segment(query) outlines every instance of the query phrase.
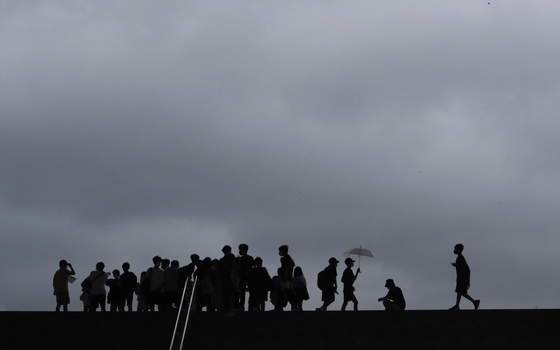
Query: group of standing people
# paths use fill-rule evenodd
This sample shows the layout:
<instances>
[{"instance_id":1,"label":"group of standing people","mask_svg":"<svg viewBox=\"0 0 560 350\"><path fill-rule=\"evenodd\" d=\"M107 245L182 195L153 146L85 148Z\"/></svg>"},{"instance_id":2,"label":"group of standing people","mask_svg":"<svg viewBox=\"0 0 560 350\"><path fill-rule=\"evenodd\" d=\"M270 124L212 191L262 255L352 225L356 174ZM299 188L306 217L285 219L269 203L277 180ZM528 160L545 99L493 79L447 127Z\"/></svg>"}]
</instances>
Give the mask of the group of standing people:
<instances>
[{"instance_id":1,"label":"group of standing people","mask_svg":"<svg viewBox=\"0 0 560 350\"><path fill-rule=\"evenodd\" d=\"M303 300L309 298L306 280L300 267L296 267L288 252L288 246L284 245L279 248L281 266L278 271L278 275L270 276L260 257L254 258L248 254L248 244L240 244L237 258L232 252L232 248L228 245L222 248L223 256L219 259L201 258L196 254L191 255L191 262L182 268L177 260L172 261L156 256L152 259L153 266L141 273L140 278L130 271L130 264L125 262L122 266L123 274L118 269L106 273L104 262L97 263L95 268L81 284L82 292L80 299L83 303L85 311L95 312L97 310L106 311L106 303L110 304L110 311L132 311L133 298L137 296L137 311L165 311L178 308L185 285L189 291L196 287L195 306L197 310L224 311L230 314L236 310L264 311L269 297L277 310L282 310L289 302L294 310L301 310ZM69 278L76 274L72 266L62 259L59 265L60 269L55 273L53 284L57 302L56 311L67 310L67 306L70 302L68 287ZM248 291L249 299L245 300Z\"/></svg>"},{"instance_id":2,"label":"group of standing people","mask_svg":"<svg viewBox=\"0 0 560 350\"><path fill-rule=\"evenodd\" d=\"M182 292L187 284L188 289L196 288L196 310L223 311L231 315L235 310L244 311L246 304L250 311L264 311L269 295L275 311L282 311L289 303L293 311L302 310L303 301L309 299L306 280L301 267L296 266L294 261L288 253L289 249L287 245L279 246L280 265L275 276L270 276L260 257L254 258L248 254L249 246L242 243L239 247L239 254L236 258L228 244L222 248L223 257L219 259L206 258L201 260L197 254L191 255L191 263L181 268L177 260L172 261L156 256L152 259L153 266L141 273L140 279L130 271L130 264L126 262L122 265L123 273L113 269L112 274L104 271L105 266L103 262L96 263L96 268L81 284L83 293L80 298L84 305L84 311L106 310L106 303L110 304L110 311L132 311L133 298L137 295L137 311L156 311L164 311L178 308ZM464 248L462 244L457 244L454 249L457 259L451 264L456 268L457 276L456 290L457 295L456 304L449 310L459 310L460 299L464 297L472 302L475 309L479 308L480 300L475 300L467 294L470 283L470 270L462 253ZM69 303L68 282L73 282L76 273L72 265L65 260L61 260L53 279L54 294L56 298L56 311L66 311ZM339 261L332 256L327 267L317 275L317 284L322 293L321 299L323 303L316 311L325 311L334 302L337 292L337 266ZM358 301L355 295L354 283L361 271L358 267L355 273L352 269L356 260L347 257L344 262L346 266L341 279L343 286L343 302L341 310L345 311L348 304L352 301L354 310L358 311ZM377 300L384 304L385 310L405 310L406 303L401 289L395 285L393 279L387 279L385 286L388 290L387 295ZM246 292L250 293L246 303ZM197 284L192 282L196 276ZM108 294L105 287L109 287Z\"/></svg>"},{"instance_id":3,"label":"group of standing people","mask_svg":"<svg viewBox=\"0 0 560 350\"><path fill-rule=\"evenodd\" d=\"M129 271L131 265L127 262L122 264L123 274L117 268L111 272L104 272L105 266L103 262L98 262L95 269L81 284L82 290L82 294L80 298L84 306L83 311L89 311L94 312L99 308L104 312L106 308L106 303L110 303L110 311L124 311L127 306L129 311L133 311L133 299L138 286L137 277L133 272ZM106 286L109 287L109 294L106 290Z\"/></svg>"}]
</instances>

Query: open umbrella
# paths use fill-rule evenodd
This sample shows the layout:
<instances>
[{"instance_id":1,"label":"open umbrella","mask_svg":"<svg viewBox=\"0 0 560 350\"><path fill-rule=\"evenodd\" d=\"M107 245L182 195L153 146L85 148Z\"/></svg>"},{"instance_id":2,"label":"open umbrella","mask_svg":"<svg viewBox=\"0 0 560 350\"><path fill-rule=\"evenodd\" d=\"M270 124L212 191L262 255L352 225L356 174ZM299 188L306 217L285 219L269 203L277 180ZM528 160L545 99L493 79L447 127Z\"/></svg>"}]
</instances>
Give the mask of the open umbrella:
<instances>
[{"instance_id":1,"label":"open umbrella","mask_svg":"<svg viewBox=\"0 0 560 350\"><path fill-rule=\"evenodd\" d=\"M362 256L372 258L376 257L369 250L364 248L363 249L361 244L359 248L353 248L349 250L346 251L343 255L347 257L357 256L359 261L359 268L360 266L361 258Z\"/></svg>"}]
</instances>

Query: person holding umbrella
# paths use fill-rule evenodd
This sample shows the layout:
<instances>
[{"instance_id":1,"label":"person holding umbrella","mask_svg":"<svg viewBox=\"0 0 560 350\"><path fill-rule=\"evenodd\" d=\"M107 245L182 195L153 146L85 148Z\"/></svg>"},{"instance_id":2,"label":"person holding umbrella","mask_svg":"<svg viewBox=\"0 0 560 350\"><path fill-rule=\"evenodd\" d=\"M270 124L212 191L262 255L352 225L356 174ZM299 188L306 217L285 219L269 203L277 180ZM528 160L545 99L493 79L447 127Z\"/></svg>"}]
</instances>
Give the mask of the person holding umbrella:
<instances>
[{"instance_id":1,"label":"person holding umbrella","mask_svg":"<svg viewBox=\"0 0 560 350\"><path fill-rule=\"evenodd\" d=\"M358 268L355 275L352 270L355 260L346 257L345 262L347 268L344 270L341 281L343 284L343 298L344 300L342 306L341 311L345 311L347 305L349 301L352 301L354 305L353 310L358 312L358 301L354 293L355 289L353 285L358 275L362 271Z\"/></svg>"},{"instance_id":2,"label":"person holding umbrella","mask_svg":"<svg viewBox=\"0 0 560 350\"><path fill-rule=\"evenodd\" d=\"M370 250L363 248L360 244L360 247L347 250L343 255L349 258L356 257L358 258L359 265L359 269L361 267L360 265L361 261L361 257L374 258L376 257L373 254Z\"/></svg>"}]
</instances>

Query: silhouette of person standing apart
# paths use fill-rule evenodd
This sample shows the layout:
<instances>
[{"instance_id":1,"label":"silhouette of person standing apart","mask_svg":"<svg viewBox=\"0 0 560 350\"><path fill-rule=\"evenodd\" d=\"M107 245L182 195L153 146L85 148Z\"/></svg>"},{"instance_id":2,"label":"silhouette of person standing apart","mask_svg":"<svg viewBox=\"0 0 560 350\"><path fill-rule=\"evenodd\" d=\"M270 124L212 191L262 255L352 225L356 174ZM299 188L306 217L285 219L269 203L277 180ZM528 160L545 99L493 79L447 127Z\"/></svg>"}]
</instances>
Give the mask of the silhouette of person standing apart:
<instances>
[{"instance_id":1,"label":"silhouette of person standing apart","mask_svg":"<svg viewBox=\"0 0 560 350\"><path fill-rule=\"evenodd\" d=\"M60 307L62 306L64 312L68 312L68 305L70 302L68 287L68 279L71 275L75 275L75 272L71 264L70 264L65 260L61 260L59 263L59 270L56 271L54 275L53 282L54 291L53 293L56 297L56 312L60 312ZM69 266L70 270L67 270Z\"/></svg>"},{"instance_id":2,"label":"silhouette of person standing apart","mask_svg":"<svg viewBox=\"0 0 560 350\"><path fill-rule=\"evenodd\" d=\"M406 308L406 303L401 289L395 285L393 279L387 279L386 282L385 287L389 289L389 290L386 296L378 299L379 302L383 301L383 303L385 310L392 311L390 310L401 311Z\"/></svg>"},{"instance_id":3,"label":"silhouette of person standing apart","mask_svg":"<svg viewBox=\"0 0 560 350\"><path fill-rule=\"evenodd\" d=\"M457 255L456 262L450 264L455 267L457 275L456 286L456 290L457 295L456 304L449 310L460 310L459 306L460 302L462 296L469 300L473 303L475 310L479 309L480 300L474 300L467 292L470 286L470 269L466 261L466 260L462 254L464 247L462 244L456 244L453 252Z\"/></svg>"}]
</instances>

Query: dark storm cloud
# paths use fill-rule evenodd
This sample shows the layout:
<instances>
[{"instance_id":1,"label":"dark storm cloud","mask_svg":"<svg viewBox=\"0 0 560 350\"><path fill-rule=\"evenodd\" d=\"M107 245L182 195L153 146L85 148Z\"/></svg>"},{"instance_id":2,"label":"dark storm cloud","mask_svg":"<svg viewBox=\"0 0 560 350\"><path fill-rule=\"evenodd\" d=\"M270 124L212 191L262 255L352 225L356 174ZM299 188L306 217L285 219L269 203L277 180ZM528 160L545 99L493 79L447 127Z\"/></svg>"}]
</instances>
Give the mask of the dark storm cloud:
<instances>
[{"instance_id":1,"label":"dark storm cloud","mask_svg":"<svg viewBox=\"0 0 560 350\"><path fill-rule=\"evenodd\" d=\"M278 263L277 246L287 243L313 284L315 274L329 258L361 244L372 249L379 259L363 263L369 275L362 278L363 308L379 308L370 294L384 294L382 279L392 276L409 290L413 308L442 308L453 302L452 246L460 240L466 245L477 294L492 307L535 307L515 276L523 276L529 285L541 284L554 273L560 162L560 145L557 139L560 63L554 1L528 5L521 2L418 3L414 2L298 3L178 3L120 2L109 6L63 1L3 5L0 40L7 53L0 58L1 69L0 186L4 261L18 261L14 276L32 271L43 276L40 301L28 307L17 296L25 283L1 295L0 306L5 309L49 309L49 283L59 258L73 260L83 278L99 259L116 268L126 259L140 271L156 253L185 261L192 251L219 258L221 245L248 242L254 255L262 255L271 273ZM540 294L537 306L555 307L554 298ZM499 291L503 283L510 292L506 298Z\"/></svg>"}]
</instances>

